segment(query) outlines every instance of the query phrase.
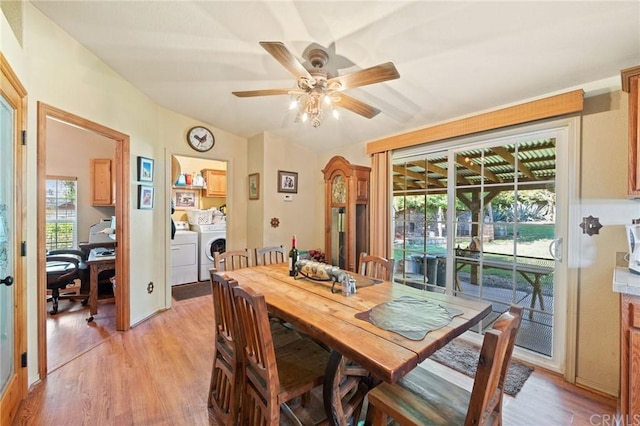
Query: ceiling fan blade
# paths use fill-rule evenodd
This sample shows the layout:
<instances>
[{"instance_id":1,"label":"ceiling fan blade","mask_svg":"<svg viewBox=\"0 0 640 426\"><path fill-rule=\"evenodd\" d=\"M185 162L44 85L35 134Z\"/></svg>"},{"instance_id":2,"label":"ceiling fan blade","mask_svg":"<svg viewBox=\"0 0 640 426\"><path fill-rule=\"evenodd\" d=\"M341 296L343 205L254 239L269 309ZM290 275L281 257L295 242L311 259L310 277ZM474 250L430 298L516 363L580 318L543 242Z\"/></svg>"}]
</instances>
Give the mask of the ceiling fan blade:
<instances>
[{"instance_id":1,"label":"ceiling fan blade","mask_svg":"<svg viewBox=\"0 0 640 426\"><path fill-rule=\"evenodd\" d=\"M264 90L242 91L238 91L232 92L235 96L240 97L251 97L260 96L281 95L285 95L290 93L293 89L262 89Z\"/></svg>"},{"instance_id":2,"label":"ceiling fan blade","mask_svg":"<svg viewBox=\"0 0 640 426\"><path fill-rule=\"evenodd\" d=\"M282 42L263 42L265 41L259 43L262 47L287 69L297 79L304 77L313 81L313 78L309 72L287 48Z\"/></svg>"},{"instance_id":3,"label":"ceiling fan blade","mask_svg":"<svg viewBox=\"0 0 640 426\"><path fill-rule=\"evenodd\" d=\"M340 98L332 101L336 105L344 108L370 119L374 117L382 111L354 98L347 95L343 93L340 93L335 96Z\"/></svg>"},{"instance_id":4,"label":"ceiling fan blade","mask_svg":"<svg viewBox=\"0 0 640 426\"><path fill-rule=\"evenodd\" d=\"M344 90L385 81L396 79L400 77L400 76L395 66L391 61L383 64L372 67L341 76L332 78L327 81L329 88L333 82L338 82L342 85L340 90Z\"/></svg>"}]
</instances>

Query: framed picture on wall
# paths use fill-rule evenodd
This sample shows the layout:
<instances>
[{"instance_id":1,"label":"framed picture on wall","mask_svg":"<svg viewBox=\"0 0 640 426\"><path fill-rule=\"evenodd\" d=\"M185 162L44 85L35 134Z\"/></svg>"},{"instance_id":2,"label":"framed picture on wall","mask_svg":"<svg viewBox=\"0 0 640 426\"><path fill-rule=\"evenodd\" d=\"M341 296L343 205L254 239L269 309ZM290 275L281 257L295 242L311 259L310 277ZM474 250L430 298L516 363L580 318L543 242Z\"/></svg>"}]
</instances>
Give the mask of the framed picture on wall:
<instances>
[{"instance_id":1,"label":"framed picture on wall","mask_svg":"<svg viewBox=\"0 0 640 426\"><path fill-rule=\"evenodd\" d=\"M298 189L298 172L278 171L278 192L285 193L297 193Z\"/></svg>"},{"instance_id":2,"label":"framed picture on wall","mask_svg":"<svg viewBox=\"0 0 640 426\"><path fill-rule=\"evenodd\" d=\"M248 191L249 195L249 200L259 200L259 173L254 173L249 175L248 181L249 189Z\"/></svg>"},{"instance_id":3,"label":"framed picture on wall","mask_svg":"<svg viewBox=\"0 0 640 426\"><path fill-rule=\"evenodd\" d=\"M137 159L137 177L138 181L143 182L153 182L154 166L154 160L149 158L138 156Z\"/></svg>"},{"instance_id":4,"label":"framed picture on wall","mask_svg":"<svg viewBox=\"0 0 640 426\"><path fill-rule=\"evenodd\" d=\"M190 190L174 189L174 206L176 210L182 210L197 209L199 206L199 199L197 190Z\"/></svg>"},{"instance_id":5,"label":"framed picture on wall","mask_svg":"<svg viewBox=\"0 0 640 426\"><path fill-rule=\"evenodd\" d=\"M153 209L154 201L154 186L138 185L138 209Z\"/></svg>"}]
</instances>

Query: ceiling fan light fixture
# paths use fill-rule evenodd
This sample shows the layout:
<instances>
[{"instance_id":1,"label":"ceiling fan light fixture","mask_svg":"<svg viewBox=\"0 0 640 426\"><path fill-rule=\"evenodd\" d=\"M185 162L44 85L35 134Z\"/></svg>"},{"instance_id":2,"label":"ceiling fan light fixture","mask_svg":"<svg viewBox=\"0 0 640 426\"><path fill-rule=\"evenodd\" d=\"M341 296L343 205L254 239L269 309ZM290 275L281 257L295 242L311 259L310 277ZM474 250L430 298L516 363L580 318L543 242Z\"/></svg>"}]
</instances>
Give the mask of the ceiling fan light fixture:
<instances>
[{"instance_id":1,"label":"ceiling fan light fixture","mask_svg":"<svg viewBox=\"0 0 640 426\"><path fill-rule=\"evenodd\" d=\"M315 127L320 126L323 116L323 110L331 111L333 117L337 119L339 114L335 107L345 108L370 120L381 111L365 103L347 95L342 91L399 78L399 74L393 63L389 62L338 76L330 76L325 66L330 57L324 49L312 49L307 56L312 67L308 70L300 60L293 55L282 42L264 41L259 44L295 77L298 89L269 89L232 92L235 96L244 97L280 95L288 94L297 97L290 102L289 110L297 110L296 120L309 121Z\"/></svg>"}]
</instances>

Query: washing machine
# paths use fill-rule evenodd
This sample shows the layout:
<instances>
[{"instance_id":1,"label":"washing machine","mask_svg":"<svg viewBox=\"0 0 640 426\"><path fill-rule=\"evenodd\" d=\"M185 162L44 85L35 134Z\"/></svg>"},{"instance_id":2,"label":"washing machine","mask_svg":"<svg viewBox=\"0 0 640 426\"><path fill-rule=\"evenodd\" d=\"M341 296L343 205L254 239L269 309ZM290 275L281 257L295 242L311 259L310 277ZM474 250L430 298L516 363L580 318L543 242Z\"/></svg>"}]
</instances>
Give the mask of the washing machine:
<instances>
[{"instance_id":1,"label":"washing machine","mask_svg":"<svg viewBox=\"0 0 640 426\"><path fill-rule=\"evenodd\" d=\"M213 253L217 251L221 253L226 251L226 221L221 221L211 224L191 225L191 230L198 233L199 248L198 265L198 275L199 281L204 281L210 279L209 269L214 266L214 260Z\"/></svg>"}]
</instances>

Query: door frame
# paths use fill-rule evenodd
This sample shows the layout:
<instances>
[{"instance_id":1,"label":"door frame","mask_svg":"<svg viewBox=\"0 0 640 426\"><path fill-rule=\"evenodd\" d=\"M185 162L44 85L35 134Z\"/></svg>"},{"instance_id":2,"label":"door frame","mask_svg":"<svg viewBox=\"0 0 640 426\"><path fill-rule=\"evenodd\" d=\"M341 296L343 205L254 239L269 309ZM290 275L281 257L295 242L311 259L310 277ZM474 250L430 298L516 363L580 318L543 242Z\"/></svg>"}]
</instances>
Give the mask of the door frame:
<instances>
[{"instance_id":1,"label":"door frame","mask_svg":"<svg viewBox=\"0 0 640 426\"><path fill-rule=\"evenodd\" d=\"M127 331L130 327L130 232L129 228L130 194L129 188L130 176L130 136L81 117L38 101L37 136L37 160L38 166L37 201L37 262L38 266L37 295L45 294L46 288L46 186L46 125L48 117L98 134L115 141L115 175L116 195L115 212L118 225L116 229L117 252L116 261L116 283L115 291L116 307L116 331ZM39 376L42 380L47 376L46 301L45 297L38 297L38 345Z\"/></svg>"},{"instance_id":2,"label":"door frame","mask_svg":"<svg viewBox=\"0 0 640 426\"><path fill-rule=\"evenodd\" d=\"M1 72L0 91L5 99L10 102L15 111L14 146L14 180L15 184L14 201L14 221L12 225L14 234L14 254L13 259L15 311L14 316L14 365L15 377L10 382L0 400L0 424L10 424L13 420L20 402L24 399L27 393L27 368L22 363L22 354L26 355L27 347L26 292L26 273L25 262L26 258L20 249L26 233L25 224L26 213L24 199L25 183L24 162L26 158L24 145L20 141L26 125L27 105L27 92L0 51L0 68Z\"/></svg>"}]
</instances>

